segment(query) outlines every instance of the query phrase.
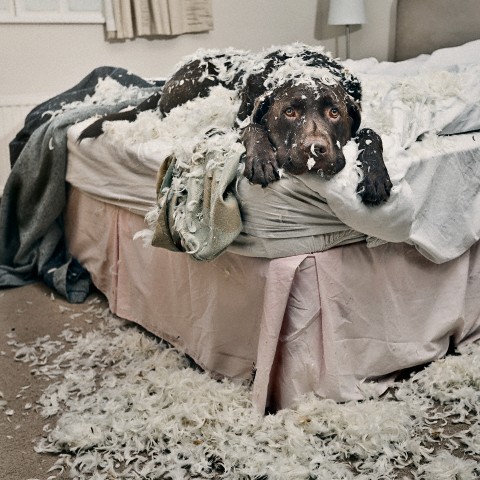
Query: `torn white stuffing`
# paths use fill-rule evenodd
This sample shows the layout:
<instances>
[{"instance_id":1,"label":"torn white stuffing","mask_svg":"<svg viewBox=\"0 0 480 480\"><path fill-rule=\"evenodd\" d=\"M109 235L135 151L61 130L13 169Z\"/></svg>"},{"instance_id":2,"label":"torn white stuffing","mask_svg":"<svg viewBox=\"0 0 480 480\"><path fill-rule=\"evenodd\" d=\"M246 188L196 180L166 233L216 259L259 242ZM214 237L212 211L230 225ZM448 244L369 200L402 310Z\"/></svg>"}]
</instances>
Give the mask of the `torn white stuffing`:
<instances>
[{"instance_id":1,"label":"torn white stuffing","mask_svg":"<svg viewBox=\"0 0 480 480\"><path fill-rule=\"evenodd\" d=\"M188 253L195 254L200 248L194 229L186 212L186 201L188 193L194 188L195 179L201 180L212 175L215 170L221 169L223 164L232 156L239 156L244 149L239 143L239 131L233 128L240 101L236 93L221 86L213 87L208 98L198 98L172 110L164 119L155 111L141 112L135 122L106 122L104 126L105 136L111 142L125 142L130 144L143 143L153 140L164 143L164 159L172 155L175 159L175 175L169 188L162 192L164 196L159 205L155 205L146 216L147 229L137 233L134 238L142 238L146 246L150 240L163 202L173 195L177 197L174 215L174 228L180 234L184 248Z\"/></svg>"},{"instance_id":2,"label":"torn white stuffing","mask_svg":"<svg viewBox=\"0 0 480 480\"><path fill-rule=\"evenodd\" d=\"M76 101L69 103L64 103L61 109L54 111L45 111L42 115L50 115L49 121L58 115L70 110L73 110L80 107L88 106L97 104L112 105L131 100L137 103L139 99L145 98L151 94L144 89L134 86L124 86L109 76L99 80L95 87L95 91L93 95L88 95L81 101ZM50 150L53 150L53 144L49 143Z\"/></svg>"},{"instance_id":3,"label":"torn white stuffing","mask_svg":"<svg viewBox=\"0 0 480 480\"><path fill-rule=\"evenodd\" d=\"M165 472L173 478L247 478L265 474L272 479L376 479L395 478L405 467L427 479L473 479L478 477L479 390L480 374L475 367L480 359L480 344L472 344L462 349L460 355L434 363L381 398L343 404L317 398L312 394L300 399L296 406L265 417L258 416L252 407L249 389L226 380L217 383L206 374L188 367L189 361L176 351L124 322L108 316L98 329L82 335L69 332L70 346L58 355L49 346L52 340L44 338L26 346L32 350L31 360L20 356L26 362L30 362L37 374L56 379L46 389L38 402L43 416L58 415L58 421L37 444L36 451L61 454L53 471L67 470L74 479L105 478L153 479ZM454 443L440 426L446 421L455 422L459 416L465 421L465 429L455 433ZM42 369L37 369L34 360L49 351ZM459 447L463 451L462 459L454 455ZM105 316L102 308L97 308L96 315Z\"/></svg>"}]
</instances>

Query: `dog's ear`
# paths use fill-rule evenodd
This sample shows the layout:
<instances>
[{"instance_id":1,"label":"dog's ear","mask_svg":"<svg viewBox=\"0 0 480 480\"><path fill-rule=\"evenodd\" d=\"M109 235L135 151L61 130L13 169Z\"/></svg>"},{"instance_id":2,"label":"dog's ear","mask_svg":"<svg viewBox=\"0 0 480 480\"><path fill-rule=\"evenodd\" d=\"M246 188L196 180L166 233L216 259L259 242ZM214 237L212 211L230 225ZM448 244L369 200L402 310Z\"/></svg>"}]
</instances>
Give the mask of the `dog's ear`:
<instances>
[{"instance_id":1,"label":"dog's ear","mask_svg":"<svg viewBox=\"0 0 480 480\"><path fill-rule=\"evenodd\" d=\"M271 98L268 94L264 94L255 100L251 118L252 123L261 124L264 117L268 111L271 105Z\"/></svg>"},{"instance_id":2,"label":"dog's ear","mask_svg":"<svg viewBox=\"0 0 480 480\"><path fill-rule=\"evenodd\" d=\"M360 127L361 121L361 107L359 102L355 101L352 97L348 96L346 101L348 114L352 118L351 135L353 138Z\"/></svg>"}]
</instances>

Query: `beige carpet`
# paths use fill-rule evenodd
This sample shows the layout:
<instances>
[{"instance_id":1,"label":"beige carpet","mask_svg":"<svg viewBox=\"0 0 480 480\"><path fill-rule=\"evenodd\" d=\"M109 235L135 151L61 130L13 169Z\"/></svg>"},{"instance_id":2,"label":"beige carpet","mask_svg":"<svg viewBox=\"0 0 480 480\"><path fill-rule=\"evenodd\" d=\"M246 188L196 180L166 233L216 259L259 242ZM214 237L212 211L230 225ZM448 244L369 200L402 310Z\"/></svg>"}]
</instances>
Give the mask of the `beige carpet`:
<instances>
[{"instance_id":1,"label":"beige carpet","mask_svg":"<svg viewBox=\"0 0 480 480\"><path fill-rule=\"evenodd\" d=\"M95 326L85 321L86 317L83 312L89 304L74 305L69 304L60 297L53 295L49 289L40 283L19 288L0 290L0 391L6 404L4 409L0 411L0 480L21 480L34 479L45 480L52 474L47 472L58 457L44 454L37 454L34 450L35 440L42 436L45 423L54 423L54 419L43 420L35 408L35 404L48 382L44 379L35 378L31 373L31 367L26 363L15 361L10 343L14 334L17 342L29 343L48 334L53 340L69 324L85 331ZM87 301L100 297L106 308L106 301L98 295L92 295ZM57 478L71 478L66 474Z\"/></svg>"},{"instance_id":2,"label":"beige carpet","mask_svg":"<svg viewBox=\"0 0 480 480\"><path fill-rule=\"evenodd\" d=\"M197 369L184 357L140 329L111 317L102 296L92 295L83 305L69 305L40 284L0 292L0 480L44 480L73 478L110 480L115 478L141 480L206 478L236 480L341 480L388 480L393 479L448 480L478 480L480 473L480 371L480 345L471 345L459 355L435 362L381 398L343 404L307 396L295 408L258 418L252 408L249 389L227 382L216 382ZM34 447L53 454L35 452ZM49 471L56 462L57 470Z\"/></svg>"}]
</instances>

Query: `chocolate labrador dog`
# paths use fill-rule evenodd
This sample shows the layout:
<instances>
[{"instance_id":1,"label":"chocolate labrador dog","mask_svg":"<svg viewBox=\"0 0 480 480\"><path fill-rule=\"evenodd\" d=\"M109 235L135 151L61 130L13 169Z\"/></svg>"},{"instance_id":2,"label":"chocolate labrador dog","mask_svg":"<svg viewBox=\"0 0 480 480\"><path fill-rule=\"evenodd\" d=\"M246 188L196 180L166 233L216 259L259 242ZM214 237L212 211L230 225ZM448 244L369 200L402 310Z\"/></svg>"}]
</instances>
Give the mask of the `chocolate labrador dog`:
<instances>
[{"instance_id":1,"label":"chocolate labrador dog","mask_svg":"<svg viewBox=\"0 0 480 480\"><path fill-rule=\"evenodd\" d=\"M356 189L365 204L376 205L388 199L392 185L383 158L381 138L371 129L359 129L361 121L361 86L359 81L319 47L308 47L299 43L285 47L272 49L259 55L238 51L209 51L186 60L165 84L161 92L157 92L134 109L102 117L84 130L79 139L99 136L102 132L102 123L107 120L134 120L140 111L157 108L166 116L172 109L198 97L206 97L213 86L220 85L238 92L241 99L237 120L246 150L244 175L253 183L264 186L279 179L282 170L295 174L302 174L309 171L319 173L328 179L340 171L346 164L342 149L352 137L359 143L358 161L363 171L363 178Z\"/></svg>"}]
</instances>

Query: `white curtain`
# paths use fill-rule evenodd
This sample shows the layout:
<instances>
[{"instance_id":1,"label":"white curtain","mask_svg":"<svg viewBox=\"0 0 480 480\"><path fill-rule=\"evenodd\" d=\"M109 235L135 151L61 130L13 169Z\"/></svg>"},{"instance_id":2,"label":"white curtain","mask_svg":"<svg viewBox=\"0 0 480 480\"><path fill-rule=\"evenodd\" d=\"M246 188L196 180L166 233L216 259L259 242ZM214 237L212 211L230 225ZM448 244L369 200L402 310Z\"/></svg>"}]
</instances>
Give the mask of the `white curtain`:
<instances>
[{"instance_id":1,"label":"white curtain","mask_svg":"<svg viewBox=\"0 0 480 480\"><path fill-rule=\"evenodd\" d=\"M107 39L126 39L141 36L173 36L188 33L208 31L213 29L212 0L104 0L104 10L106 21Z\"/></svg>"}]
</instances>

